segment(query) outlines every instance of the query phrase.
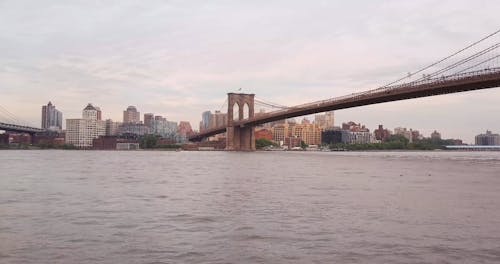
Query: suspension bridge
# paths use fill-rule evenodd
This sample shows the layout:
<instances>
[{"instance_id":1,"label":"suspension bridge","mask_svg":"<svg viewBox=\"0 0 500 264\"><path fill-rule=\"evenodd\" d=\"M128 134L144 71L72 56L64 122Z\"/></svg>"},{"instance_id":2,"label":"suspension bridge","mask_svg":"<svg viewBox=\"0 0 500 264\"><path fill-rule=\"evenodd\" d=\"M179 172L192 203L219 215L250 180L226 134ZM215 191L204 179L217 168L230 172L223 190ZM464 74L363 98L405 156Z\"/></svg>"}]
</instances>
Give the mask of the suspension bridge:
<instances>
[{"instance_id":1,"label":"suspension bridge","mask_svg":"<svg viewBox=\"0 0 500 264\"><path fill-rule=\"evenodd\" d=\"M388 102L455 93L498 87L500 86L500 67L498 50L500 46L499 42L486 45L500 30L499 30L429 65L376 89L366 91L303 104L290 107L262 100L256 99L254 94L229 93L227 99L227 124L204 130L189 137L189 141L200 141L216 134L226 133L226 150L237 150L250 151L255 149L254 127L263 124L274 121L317 113ZM274 111L255 115L255 104L279 109Z\"/></svg>"},{"instance_id":2,"label":"suspension bridge","mask_svg":"<svg viewBox=\"0 0 500 264\"><path fill-rule=\"evenodd\" d=\"M35 127L30 124L17 116L6 109L0 105L0 130L7 131L5 132L24 133L34 135L34 134L43 132L46 130L39 128Z\"/></svg>"}]
</instances>

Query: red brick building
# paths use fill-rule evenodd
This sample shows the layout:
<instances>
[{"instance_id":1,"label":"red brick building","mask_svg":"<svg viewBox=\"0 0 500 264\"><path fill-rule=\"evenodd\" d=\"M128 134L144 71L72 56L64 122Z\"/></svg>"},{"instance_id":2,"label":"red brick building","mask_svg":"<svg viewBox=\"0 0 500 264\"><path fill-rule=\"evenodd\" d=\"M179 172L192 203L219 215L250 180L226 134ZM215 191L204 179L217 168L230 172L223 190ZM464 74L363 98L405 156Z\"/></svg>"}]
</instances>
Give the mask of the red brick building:
<instances>
[{"instance_id":1,"label":"red brick building","mask_svg":"<svg viewBox=\"0 0 500 264\"><path fill-rule=\"evenodd\" d=\"M273 140L273 134L271 130L265 129L255 130L255 138L256 140L261 139L265 139L271 141Z\"/></svg>"},{"instance_id":2,"label":"red brick building","mask_svg":"<svg viewBox=\"0 0 500 264\"><path fill-rule=\"evenodd\" d=\"M46 145L61 146L65 144L65 141L64 134L60 133L61 134L36 135L35 135L33 140L33 144L38 145Z\"/></svg>"},{"instance_id":3,"label":"red brick building","mask_svg":"<svg viewBox=\"0 0 500 264\"><path fill-rule=\"evenodd\" d=\"M383 141L381 142L387 141L390 137L391 135L389 130L383 128L383 125L379 125L378 129L377 129L374 131L375 137L377 140Z\"/></svg>"}]
</instances>

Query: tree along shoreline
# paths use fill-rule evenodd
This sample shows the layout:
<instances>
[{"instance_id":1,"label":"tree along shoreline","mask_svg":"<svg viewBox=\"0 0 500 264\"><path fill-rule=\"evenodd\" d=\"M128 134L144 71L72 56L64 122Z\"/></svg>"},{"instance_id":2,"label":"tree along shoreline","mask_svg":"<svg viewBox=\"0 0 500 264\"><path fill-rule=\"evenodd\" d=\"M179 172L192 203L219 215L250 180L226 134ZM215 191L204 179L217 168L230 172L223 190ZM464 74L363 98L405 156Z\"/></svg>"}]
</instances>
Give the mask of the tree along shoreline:
<instances>
[{"instance_id":1,"label":"tree along shoreline","mask_svg":"<svg viewBox=\"0 0 500 264\"><path fill-rule=\"evenodd\" d=\"M333 144L327 146L332 150L345 150L349 151L366 150L445 150L447 145L455 145L456 140L450 139L434 139L426 138L418 140L414 142L410 143L408 139L403 136L399 135L392 135L387 141L378 143L354 144L347 144L343 143Z\"/></svg>"}]
</instances>

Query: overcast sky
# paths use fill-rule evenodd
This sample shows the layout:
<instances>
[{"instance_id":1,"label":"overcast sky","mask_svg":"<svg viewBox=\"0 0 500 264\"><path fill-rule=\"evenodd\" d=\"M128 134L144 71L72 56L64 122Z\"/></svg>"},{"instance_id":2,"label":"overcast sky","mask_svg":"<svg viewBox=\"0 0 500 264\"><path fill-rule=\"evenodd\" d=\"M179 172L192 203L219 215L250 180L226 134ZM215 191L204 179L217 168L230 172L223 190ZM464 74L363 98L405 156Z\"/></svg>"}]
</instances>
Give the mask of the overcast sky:
<instances>
[{"instance_id":1,"label":"overcast sky","mask_svg":"<svg viewBox=\"0 0 500 264\"><path fill-rule=\"evenodd\" d=\"M90 102L102 109L104 118L122 121L122 112L129 105L135 105L141 113L152 112L173 121L188 120L196 128L204 110L218 110L229 92L242 88L243 92L255 93L257 97L285 105L293 105L348 94L378 87L443 57L500 28L500 1L425 0L413 1L194 1L89 1L0 0L0 106L39 127L41 106L51 100L66 118L79 118L85 105ZM500 133L500 88L404 101L336 111L336 124L352 120L365 124L372 130L380 123L391 129L401 126L419 130L428 136L436 128L445 138L460 138L472 143L473 136L489 129Z\"/></svg>"}]
</instances>

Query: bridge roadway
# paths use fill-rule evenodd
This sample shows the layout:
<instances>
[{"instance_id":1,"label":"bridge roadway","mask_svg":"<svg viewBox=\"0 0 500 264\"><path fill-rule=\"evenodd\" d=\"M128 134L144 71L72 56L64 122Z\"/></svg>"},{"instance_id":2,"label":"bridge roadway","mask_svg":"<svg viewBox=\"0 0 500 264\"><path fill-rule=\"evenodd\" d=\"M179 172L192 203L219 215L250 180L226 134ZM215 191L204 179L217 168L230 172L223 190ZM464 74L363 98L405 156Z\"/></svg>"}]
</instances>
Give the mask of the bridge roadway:
<instances>
[{"instance_id":1,"label":"bridge roadway","mask_svg":"<svg viewBox=\"0 0 500 264\"><path fill-rule=\"evenodd\" d=\"M406 83L400 85L384 87L364 92L356 93L340 97L319 101L296 106L255 116L244 120L234 121L234 125L242 127L250 126L254 126L278 120L328 111L344 109L361 106L409 99L469 91L483 89L498 87L500 86L500 68L493 68L482 70L457 74L435 78L430 78L418 81ZM189 137L189 141L199 141L207 137L226 132L226 126L219 127L207 130Z\"/></svg>"},{"instance_id":2,"label":"bridge roadway","mask_svg":"<svg viewBox=\"0 0 500 264\"><path fill-rule=\"evenodd\" d=\"M44 129L17 125L0 122L0 130L8 131L11 132L24 133L33 134L42 132L46 131Z\"/></svg>"}]
</instances>

